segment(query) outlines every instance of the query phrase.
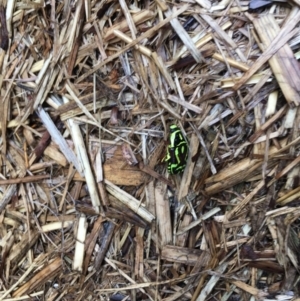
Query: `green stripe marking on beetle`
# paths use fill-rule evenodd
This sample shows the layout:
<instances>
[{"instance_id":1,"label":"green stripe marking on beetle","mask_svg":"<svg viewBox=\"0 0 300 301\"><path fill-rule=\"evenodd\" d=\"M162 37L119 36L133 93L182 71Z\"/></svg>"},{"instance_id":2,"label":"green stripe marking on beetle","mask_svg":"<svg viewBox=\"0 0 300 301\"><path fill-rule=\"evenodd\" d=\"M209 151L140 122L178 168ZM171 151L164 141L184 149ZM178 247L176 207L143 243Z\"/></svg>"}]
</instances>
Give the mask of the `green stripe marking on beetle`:
<instances>
[{"instance_id":1,"label":"green stripe marking on beetle","mask_svg":"<svg viewBox=\"0 0 300 301\"><path fill-rule=\"evenodd\" d=\"M168 163L168 172L171 174L176 174L182 172L185 168L188 155L188 145L180 130L177 125L171 125L170 128L170 143L167 149L167 154L164 160Z\"/></svg>"}]
</instances>

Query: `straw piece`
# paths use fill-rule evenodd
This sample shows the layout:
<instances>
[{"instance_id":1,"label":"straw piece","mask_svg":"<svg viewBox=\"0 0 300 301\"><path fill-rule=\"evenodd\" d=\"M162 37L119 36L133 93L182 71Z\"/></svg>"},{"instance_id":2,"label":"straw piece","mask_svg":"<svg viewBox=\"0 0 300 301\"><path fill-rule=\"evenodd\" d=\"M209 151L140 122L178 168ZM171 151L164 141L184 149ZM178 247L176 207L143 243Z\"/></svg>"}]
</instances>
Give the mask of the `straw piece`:
<instances>
[{"instance_id":1,"label":"straw piece","mask_svg":"<svg viewBox=\"0 0 300 301\"><path fill-rule=\"evenodd\" d=\"M212 18L208 15L203 14L201 16L209 25L217 34L219 37L233 49L236 51L240 58L243 62L246 62L246 59L242 52L239 50L238 46L224 31L218 24L219 23L215 22L213 18Z\"/></svg>"},{"instance_id":2,"label":"straw piece","mask_svg":"<svg viewBox=\"0 0 300 301\"><path fill-rule=\"evenodd\" d=\"M299 89L300 82L300 70L296 60L291 49L286 43L274 56L270 58L269 62L275 76L287 101L291 105L299 106L300 102L299 94L300 88ZM287 32L293 29L294 25L293 21L294 22L299 22L300 18L300 11L295 16L289 19L286 24L281 30L272 15L263 16L259 19L255 19L253 23L258 34L264 45L264 47L268 47L272 43L274 39L284 31Z\"/></svg>"},{"instance_id":3,"label":"straw piece","mask_svg":"<svg viewBox=\"0 0 300 301\"><path fill-rule=\"evenodd\" d=\"M155 189L155 194L156 214L156 218L159 231L161 238L161 242L162 246L169 244L172 242L172 231L171 220L170 207L166 198L166 190L167 186L165 184L157 183Z\"/></svg>"},{"instance_id":4,"label":"straw piece","mask_svg":"<svg viewBox=\"0 0 300 301\"><path fill-rule=\"evenodd\" d=\"M115 35L127 43L132 43L133 41L132 39L120 31L116 29L113 32ZM140 45L136 45L134 48L141 52L143 54L149 57L151 57L152 51L149 49L145 47Z\"/></svg>"},{"instance_id":5,"label":"straw piece","mask_svg":"<svg viewBox=\"0 0 300 301\"><path fill-rule=\"evenodd\" d=\"M196 250L192 249L169 245L167 245L163 247L162 252L162 259L172 262L184 263L188 265L196 265L197 262L200 261L202 266L205 266L210 259L210 255L207 253L200 250Z\"/></svg>"},{"instance_id":6,"label":"straw piece","mask_svg":"<svg viewBox=\"0 0 300 301\"><path fill-rule=\"evenodd\" d=\"M265 184L264 180L263 180L259 182L253 191L250 192L247 197L242 200L235 208L226 214L227 220L229 220L239 213L250 201L260 190L261 189L263 188Z\"/></svg>"},{"instance_id":7,"label":"straw piece","mask_svg":"<svg viewBox=\"0 0 300 301\"><path fill-rule=\"evenodd\" d=\"M217 275L212 276L201 292L196 300L197 301L203 301L207 298L206 297L211 291L220 279L220 276L219 275L221 274L225 271L228 265L228 263L226 262L221 265L217 267L216 272L219 274Z\"/></svg>"},{"instance_id":8,"label":"straw piece","mask_svg":"<svg viewBox=\"0 0 300 301\"><path fill-rule=\"evenodd\" d=\"M195 41L195 44L198 49L202 47L213 39L213 35L210 33L208 33L204 35L202 34L193 38L193 41ZM177 60L181 57L186 55L187 47L185 46L183 46L176 56L173 59L172 63L176 63ZM231 27L232 23L230 21L226 21L221 27L222 30L225 30Z\"/></svg>"},{"instance_id":9,"label":"straw piece","mask_svg":"<svg viewBox=\"0 0 300 301\"><path fill-rule=\"evenodd\" d=\"M125 32L129 29L129 25L126 19L125 19L119 23L116 24L108 29L104 35L104 40L107 41L113 38L114 38L114 31L116 30L120 31L124 33ZM154 18L155 15L156 14L149 10L141 10L141 11L137 13L132 16L132 20L136 26L137 25L143 23Z\"/></svg>"},{"instance_id":10,"label":"straw piece","mask_svg":"<svg viewBox=\"0 0 300 301\"><path fill-rule=\"evenodd\" d=\"M207 0L196 0L197 3L201 6L206 9L210 9L211 7L211 2Z\"/></svg>"},{"instance_id":11,"label":"straw piece","mask_svg":"<svg viewBox=\"0 0 300 301\"><path fill-rule=\"evenodd\" d=\"M280 31L273 40L268 46L264 52L260 57L251 67L245 74L233 87L234 91L240 88L244 83L248 81L251 76L283 46L297 33L297 29L293 30L293 26L287 26L280 30Z\"/></svg>"},{"instance_id":12,"label":"straw piece","mask_svg":"<svg viewBox=\"0 0 300 301\"><path fill-rule=\"evenodd\" d=\"M199 146L200 143L198 138L197 135L193 134L190 141L189 146L189 154L187 162L187 166L184 172L179 190L178 195L178 199L180 200L185 197L187 197L189 184L191 183L192 177L192 172L194 168L195 163L192 159L197 153Z\"/></svg>"},{"instance_id":13,"label":"straw piece","mask_svg":"<svg viewBox=\"0 0 300 301\"><path fill-rule=\"evenodd\" d=\"M277 113L266 122L262 125L260 126L258 131L252 135L249 139L250 142L252 143L260 137L263 132L269 127L278 119L286 112L287 108L286 106L283 106Z\"/></svg>"},{"instance_id":14,"label":"straw piece","mask_svg":"<svg viewBox=\"0 0 300 301\"><path fill-rule=\"evenodd\" d=\"M5 208L7 204L11 201L12 196L16 193L17 189L17 186L14 184L6 188L6 190L4 192L2 199L0 203L0 212L2 212ZM4 182L6 182L5 180Z\"/></svg>"},{"instance_id":15,"label":"straw piece","mask_svg":"<svg viewBox=\"0 0 300 301\"><path fill-rule=\"evenodd\" d=\"M31 231L24 234L21 241L17 244L14 245L11 251L9 256L9 260L14 263L15 266L19 261L23 259L25 255L37 241L40 235L41 234L37 232L39 231Z\"/></svg>"},{"instance_id":16,"label":"straw piece","mask_svg":"<svg viewBox=\"0 0 300 301\"><path fill-rule=\"evenodd\" d=\"M171 25L183 43L190 52L193 57L197 63L200 63L205 61L201 53L196 47L194 43L180 23L177 18L172 18L171 22L170 20ZM175 12L171 12L170 8L168 11L165 11L165 15L170 18L176 11Z\"/></svg>"},{"instance_id":17,"label":"straw piece","mask_svg":"<svg viewBox=\"0 0 300 301\"><path fill-rule=\"evenodd\" d=\"M155 217L142 206L141 206L139 201L127 193L123 190L116 186L112 183L109 180L105 179L106 188L108 192L118 199L120 201L131 209L139 215L148 222L151 223L152 221Z\"/></svg>"},{"instance_id":18,"label":"straw piece","mask_svg":"<svg viewBox=\"0 0 300 301\"><path fill-rule=\"evenodd\" d=\"M47 265L44 266L42 270L41 270L33 277L26 283L23 285L13 293L13 297L19 297L25 294L30 294L35 288L40 286L44 284L50 279L56 276L59 272L62 266L62 263L61 258L58 257L53 260Z\"/></svg>"},{"instance_id":19,"label":"straw piece","mask_svg":"<svg viewBox=\"0 0 300 301\"><path fill-rule=\"evenodd\" d=\"M72 163L80 174L83 174L77 159L74 153L70 148L65 140L49 116L42 107L37 108L37 113L43 122L46 128L50 134L54 142L59 145L61 152L64 154L68 161Z\"/></svg>"},{"instance_id":20,"label":"straw piece","mask_svg":"<svg viewBox=\"0 0 300 301\"><path fill-rule=\"evenodd\" d=\"M217 53L214 53L211 57L219 61L228 63L229 65L242 71L248 71L250 67L245 64L246 63L239 62L227 57L224 59L222 55Z\"/></svg>"},{"instance_id":21,"label":"straw piece","mask_svg":"<svg viewBox=\"0 0 300 301\"><path fill-rule=\"evenodd\" d=\"M84 175L90 195L92 204L93 204L95 211L98 213L100 209L103 210L101 205L98 191L96 183L90 164L88 156L82 134L80 130L79 125L72 120L70 120L72 119L68 120L69 125L71 134L72 134L78 160L79 165L80 165L82 170L83 170Z\"/></svg>"},{"instance_id":22,"label":"straw piece","mask_svg":"<svg viewBox=\"0 0 300 301\"><path fill-rule=\"evenodd\" d=\"M232 281L233 284L245 291L258 298L264 298L262 297L267 296L267 293L263 291L249 285L248 285L241 281L237 280L236 281Z\"/></svg>"},{"instance_id":23,"label":"straw piece","mask_svg":"<svg viewBox=\"0 0 300 301\"><path fill-rule=\"evenodd\" d=\"M49 175L39 175L35 176L31 176L20 178L4 180L0 180L0 185L8 185L22 183L34 182L43 180L49 178ZM9 193L8 194L9 196ZM5 203L5 200L4 201Z\"/></svg>"}]
</instances>

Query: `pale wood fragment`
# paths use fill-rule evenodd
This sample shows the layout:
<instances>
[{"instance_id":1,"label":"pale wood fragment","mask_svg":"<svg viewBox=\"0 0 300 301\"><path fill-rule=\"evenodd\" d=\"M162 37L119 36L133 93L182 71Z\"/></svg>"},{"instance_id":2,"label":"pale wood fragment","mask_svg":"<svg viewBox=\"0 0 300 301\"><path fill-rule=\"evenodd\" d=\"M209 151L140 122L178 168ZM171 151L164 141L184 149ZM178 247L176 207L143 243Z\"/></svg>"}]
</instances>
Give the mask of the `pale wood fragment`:
<instances>
[{"instance_id":1,"label":"pale wood fragment","mask_svg":"<svg viewBox=\"0 0 300 301\"><path fill-rule=\"evenodd\" d=\"M252 160L248 158L245 158L227 170L227 169L222 170L222 172L218 173L215 178L214 176L207 179L206 184L214 182L216 183L206 188L206 192L209 194L212 194L222 190L223 188L227 187L231 187L236 184L244 180L252 171L256 170L262 164L260 160Z\"/></svg>"},{"instance_id":2,"label":"pale wood fragment","mask_svg":"<svg viewBox=\"0 0 300 301\"><path fill-rule=\"evenodd\" d=\"M298 156L279 173L275 176L276 180L277 180L287 173L293 168L300 163L300 156Z\"/></svg>"},{"instance_id":3,"label":"pale wood fragment","mask_svg":"<svg viewBox=\"0 0 300 301\"><path fill-rule=\"evenodd\" d=\"M103 165L103 169L104 177L108 180L117 185L124 185L128 186L132 185L136 186L146 182L150 179L138 166L129 165L123 155L121 146L110 147L108 152L106 149L109 147L106 145L104 145L105 161Z\"/></svg>"},{"instance_id":4,"label":"pale wood fragment","mask_svg":"<svg viewBox=\"0 0 300 301\"><path fill-rule=\"evenodd\" d=\"M290 108L287 113L286 116L284 124L283 123L284 128L288 129L289 128L293 128L294 126L296 116L297 112L297 108Z\"/></svg>"},{"instance_id":5,"label":"pale wood fragment","mask_svg":"<svg viewBox=\"0 0 300 301\"><path fill-rule=\"evenodd\" d=\"M180 200L185 197L186 197L189 191L189 187L192 179L192 173L194 168L195 162L192 161L193 156L195 156L198 150L198 149L200 142L197 136L198 135L193 134L190 141L189 146L189 154L187 162L187 166L184 172L179 190L178 195L178 199Z\"/></svg>"},{"instance_id":6,"label":"pale wood fragment","mask_svg":"<svg viewBox=\"0 0 300 301\"><path fill-rule=\"evenodd\" d=\"M177 103L181 105L187 109L192 111L198 114L200 114L202 111L202 109L195 105L189 103L173 95L168 95L168 99L172 101L173 102Z\"/></svg>"},{"instance_id":7,"label":"pale wood fragment","mask_svg":"<svg viewBox=\"0 0 300 301\"><path fill-rule=\"evenodd\" d=\"M275 91L271 93L270 94L268 98L268 105L266 111L266 117L270 117L269 116L274 114L276 110L276 106L278 98L278 91Z\"/></svg>"},{"instance_id":8,"label":"pale wood fragment","mask_svg":"<svg viewBox=\"0 0 300 301\"><path fill-rule=\"evenodd\" d=\"M217 213L221 210L221 209L217 207L215 208L214 208L202 215L199 219L192 222L187 226L186 227L182 227L177 233L177 235L180 235L184 233L189 230L198 225L205 220Z\"/></svg>"},{"instance_id":9,"label":"pale wood fragment","mask_svg":"<svg viewBox=\"0 0 300 301\"><path fill-rule=\"evenodd\" d=\"M139 201L109 181L105 179L106 188L108 192L118 199L120 201L126 205L143 218L148 222L151 223L152 221L155 217L146 209L141 205Z\"/></svg>"},{"instance_id":10,"label":"pale wood fragment","mask_svg":"<svg viewBox=\"0 0 300 301\"><path fill-rule=\"evenodd\" d=\"M186 48L188 49L195 60L198 63L204 62L204 58L203 57L188 34L185 30L180 23L177 18L173 18L170 22L174 30L182 41ZM171 17L177 11L173 12L169 9L170 10L164 12L167 17Z\"/></svg>"},{"instance_id":11,"label":"pale wood fragment","mask_svg":"<svg viewBox=\"0 0 300 301\"><path fill-rule=\"evenodd\" d=\"M193 38L193 42L194 41L197 48L200 48L211 41L213 39L213 35L210 33L206 33L208 34L202 34ZM183 46L173 59L172 63L175 63L181 56L185 56L186 54L187 49L186 46ZM232 22L228 21L221 26L222 31L223 30L229 29L232 24Z\"/></svg>"},{"instance_id":12,"label":"pale wood fragment","mask_svg":"<svg viewBox=\"0 0 300 301\"><path fill-rule=\"evenodd\" d=\"M258 104L258 105L254 107L255 125L256 130L262 129L261 128L261 124L263 117L262 107L261 104ZM255 155L262 156L269 151L265 148L268 144L268 138L266 142L262 142L254 145L253 150L253 154Z\"/></svg>"},{"instance_id":13,"label":"pale wood fragment","mask_svg":"<svg viewBox=\"0 0 300 301\"><path fill-rule=\"evenodd\" d=\"M218 5L214 5L211 7L211 11L219 10L223 10L229 5L230 1L231 0L222 0L222 1L217 4Z\"/></svg>"},{"instance_id":14,"label":"pale wood fragment","mask_svg":"<svg viewBox=\"0 0 300 301\"><path fill-rule=\"evenodd\" d=\"M64 228L67 228L73 225L73 221L65 221L61 222L57 222L47 223L47 224L42 226L43 233L44 232L48 232L56 230L60 230Z\"/></svg>"},{"instance_id":15,"label":"pale wood fragment","mask_svg":"<svg viewBox=\"0 0 300 301\"><path fill-rule=\"evenodd\" d=\"M211 2L207 0L196 0L197 3L201 6L206 9L210 9L211 7Z\"/></svg>"},{"instance_id":16,"label":"pale wood fragment","mask_svg":"<svg viewBox=\"0 0 300 301\"><path fill-rule=\"evenodd\" d=\"M54 142L59 145L61 151L69 161L69 162L73 162L72 163L80 174L83 175L83 173L76 157L74 153L70 148L65 140L49 116L42 107L37 108L37 112L39 116L43 122L46 128L50 134Z\"/></svg>"},{"instance_id":17,"label":"pale wood fragment","mask_svg":"<svg viewBox=\"0 0 300 301\"><path fill-rule=\"evenodd\" d=\"M231 281L231 283L232 283L236 286L251 294L252 295L257 298L262 298L268 295L269 294L265 292L256 288L246 284L247 283L245 283L241 281L237 280L235 281Z\"/></svg>"},{"instance_id":18,"label":"pale wood fragment","mask_svg":"<svg viewBox=\"0 0 300 301\"><path fill-rule=\"evenodd\" d=\"M298 198L299 198L300 194L300 187L298 187L294 189L285 194L281 197L276 200L276 204L277 203L282 206L283 206L289 203Z\"/></svg>"},{"instance_id":19,"label":"pale wood fragment","mask_svg":"<svg viewBox=\"0 0 300 301\"><path fill-rule=\"evenodd\" d=\"M139 228L137 229L136 244L137 242L135 261L135 275L138 275L139 278L142 278L144 275L144 245L143 238L145 230L146 229Z\"/></svg>"},{"instance_id":20,"label":"pale wood fragment","mask_svg":"<svg viewBox=\"0 0 300 301\"><path fill-rule=\"evenodd\" d=\"M224 32L224 31L213 18L212 19L209 15L203 14L201 16L217 34L220 38L224 40L227 44L231 46L232 50L233 48L239 56L242 61L246 63L246 59L244 55L240 50L238 47L238 45L229 37L227 33Z\"/></svg>"},{"instance_id":21,"label":"pale wood fragment","mask_svg":"<svg viewBox=\"0 0 300 301\"><path fill-rule=\"evenodd\" d=\"M22 236L22 240L19 243L14 245L9 255L9 260L15 264L16 264L21 260L23 259L25 255L28 251L36 242L40 235L41 234L37 231L29 231L31 232L27 232Z\"/></svg>"},{"instance_id":22,"label":"pale wood fragment","mask_svg":"<svg viewBox=\"0 0 300 301\"><path fill-rule=\"evenodd\" d=\"M169 72L166 67L165 63L162 61L161 57L158 56L156 52L153 52L152 55L152 57L155 63L158 67L160 71L168 83L171 89L175 90L175 84Z\"/></svg>"},{"instance_id":23,"label":"pale wood fragment","mask_svg":"<svg viewBox=\"0 0 300 301\"><path fill-rule=\"evenodd\" d=\"M226 243L222 244L217 244L216 246L218 249L218 247L227 249L228 248L232 248L232 247L241 245L248 242L251 239L249 238L240 238L242 239L238 239L233 241L227 241Z\"/></svg>"},{"instance_id":24,"label":"pale wood fragment","mask_svg":"<svg viewBox=\"0 0 300 301\"><path fill-rule=\"evenodd\" d=\"M14 290L19 284L23 282L23 281L36 267L37 263L41 263L46 258L46 254L42 254L36 258L36 262L32 263L24 274L20 277L18 281L11 286L1 297L2 300Z\"/></svg>"},{"instance_id":25,"label":"pale wood fragment","mask_svg":"<svg viewBox=\"0 0 300 301\"><path fill-rule=\"evenodd\" d=\"M121 275L130 282L134 284L136 284L134 288L141 290L144 293L146 293L144 289L142 288L143 286L138 284L124 272L120 269L118 268L116 264L107 258L105 258L105 261L116 270L117 270L119 274L120 272L120 276Z\"/></svg>"},{"instance_id":26,"label":"pale wood fragment","mask_svg":"<svg viewBox=\"0 0 300 301\"><path fill-rule=\"evenodd\" d=\"M120 31L116 29L113 32L115 35L127 43L132 43L133 41L133 39L132 39L125 34ZM134 48L141 52L143 54L149 57L151 57L152 51L146 47L141 45L136 45Z\"/></svg>"},{"instance_id":27,"label":"pale wood fragment","mask_svg":"<svg viewBox=\"0 0 300 301\"><path fill-rule=\"evenodd\" d=\"M263 74L259 73L261 74L256 74L252 76L245 82L243 84L249 85L253 84L257 84L261 83L265 76L266 77L267 77L265 81L268 82L269 82L272 80L269 74ZM229 77L230 78L226 78L221 81L221 88L228 88L233 87L236 85L235 82L240 80L243 78L239 78L233 79Z\"/></svg>"},{"instance_id":28,"label":"pale wood fragment","mask_svg":"<svg viewBox=\"0 0 300 301\"><path fill-rule=\"evenodd\" d=\"M162 252L162 259L173 262L184 263L188 265L193 265L197 264L198 260L200 262L202 266L205 266L210 259L210 254L206 252L199 250L186 248L175 246L169 245L167 245L163 247Z\"/></svg>"},{"instance_id":29,"label":"pale wood fragment","mask_svg":"<svg viewBox=\"0 0 300 301\"><path fill-rule=\"evenodd\" d=\"M235 68L239 69L243 71L245 71L249 70L250 67L244 63L236 61L236 60L229 58L226 57L226 62L231 66ZM225 62L224 58L221 54L217 53L214 53L211 57L219 61L224 62Z\"/></svg>"},{"instance_id":30,"label":"pale wood fragment","mask_svg":"<svg viewBox=\"0 0 300 301\"><path fill-rule=\"evenodd\" d=\"M202 290L201 291L196 301L203 301L205 300L207 295L209 294L220 279L220 275L224 273L228 265L228 262L224 262L216 268L217 275L213 275Z\"/></svg>"},{"instance_id":31,"label":"pale wood fragment","mask_svg":"<svg viewBox=\"0 0 300 301\"><path fill-rule=\"evenodd\" d=\"M21 183L25 183L39 181L46 179L47 179L51 176L47 175L37 175L35 176L29 176L21 178L10 179L4 180L0 180L0 185L8 185ZM1 204L0 207L1 209ZM8 194L9 196L9 193Z\"/></svg>"},{"instance_id":32,"label":"pale wood fragment","mask_svg":"<svg viewBox=\"0 0 300 301\"><path fill-rule=\"evenodd\" d=\"M164 184L160 183L156 183L155 188L155 194L156 214L156 218L158 230L160 234L160 239L162 246L173 243L172 242L172 232L171 219L170 208L168 200L166 195L167 191L167 186Z\"/></svg>"},{"instance_id":33,"label":"pale wood fragment","mask_svg":"<svg viewBox=\"0 0 300 301\"><path fill-rule=\"evenodd\" d=\"M296 60L290 47L286 43L277 53L270 58L269 62L272 69L277 80L286 99L289 104L297 106L300 104L299 92L300 78L300 70ZM272 15L266 15L254 20L253 24L254 24L256 30L264 45L264 47L268 47L273 40L275 38L284 30L291 30L294 26L292 22L298 22L300 19L300 11L296 15L289 19L285 25L281 30Z\"/></svg>"},{"instance_id":34,"label":"pale wood fragment","mask_svg":"<svg viewBox=\"0 0 300 301\"><path fill-rule=\"evenodd\" d=\"M245 74L234 86L233 89L238 90L259 68L267 61L282 47L296 34L297 30L295 29L293 30L294 27L291 23L291 26L286 26L280 30L280 31L268 46L261 57L257 60Z\"/></svg>"},{"instance_id":35,"label":"pale wood fragment","mask_svg":"<svg viewBox=\"0 0 300 301\"><path fill-rule=\"evenodd\" d=\"M15 0L11 0L13 1L7 1L6 4L6 20L8 35L11 38L13 34L12 27L12 20L14 9L15 4Z\"/></svg>"},{"instance_id":36,"label":"pale wood fragment","mask_svg":"<svg viewBox=\"0 0 300 301\"><path fill-rule=\"evenodd\" d=\"M86 181L91 198L92 203L96 212L103 211L102 206L100 202L99 194L94 176L91 168L90 163L85 145L79 125L71 119L68 121L70 129L73 139L77 155L78 161L80 166L83 171Z\"/></svg>"},{"instance_id":37,"label":"pale wood fragment","mask_svg":"<svg viewBox=\"0 0 300 301\"><path fill-rule=\"evenodd\" d=\"M68 162L65 156L58 150L56 146L52 145L50 145L44 150L44 154L50 158L55 162L60 165L66 167ZM30 158L29 165L34 161L35 157L33 156Z\"/></svg>"},{"instance_id":38,"label":"pale wood fragment","mask_svg":"<svg viewBox=\"0 0 300 301\"><path fill-rule=\"evenodd\" d=\"M56 258L49 263L49 264L45 265L41 271L40 271L27 282L13 293L13 297L17 297L21 296L25 294L29 294L36 288L42 285L52 278L57 274L58 274L62 266L62 261L60 257L56 257Z\"/></svg>"},{"instance_id":39,"label":"pale wood fragment","mask_svg":"<svg viewBox=\"0 0 300 301\"><path fill-rule=\"evenodd\" d=\"M285 112L287 111L287 107L285 106L284 106L279 110L278 110L276 114L273 116L267 121L262 125L260 125L257 132L252 135L249 139L250 142L252 143L259 138L264 131L269 127L277 120L282 117Z\"/></svg>"},{"instance_id":40,"label":"pale wood fragment","mask_svg":"<svg viewBox=\"0 0 300 301\"><path fill-rule=\"evenodd\" d=\"M125 1L123 0L119 0L120 5L127 22L127 24L131 33L131 35L134 39L136 38L137 30L134 22L127 5Z\"/></svg>"},{"instance_id":41,"label":"pale wood fragment","mask_svg":"<svg viewBox=\"0 0 300 301\"><path fill-rule=\"evenodd\" d=\"M114 38L114 31L117 30L122 31L120 32L125 32L129 29L129 25L126 19L125 19L119 23L116 24L108 29L104 35L104 40L108 41L109 40L113 38ZM132 16L132 21L137 25L145 22L155 17L155 13L149 10L141 10L141 11L137 13Z\"/></svg>"},{"instance_id":42,"label":"pale wood fragment","mask_svg":"<svg viewBox=\"0 0 300 301\"><path fill-rule=\"evenodd\" d=\"M181 277L177 278L179 279L172 279L161 281L157 282L159 281L152 282L138 283L124 287L123 289L126 290L130 290L142 288L148 287L161 285L166 284L173 283L181 280L185 278ZM111 288L109 289L102 289L98 291L105 292L115 292L115 288ZM158 296L159 300L161 300L160 296L159 298ZM133 279L131 282L134 283ZM151 298L150 300L152 300Z\"/></svg>"},{"instance_id":43,"label":"pale wood fragment","mask_svg":"<svg viewBox=\"0 0 300 301\"><path fill-rule=\"evenodd\" d=\"M75 251L72 268L77 271L82 272L83 268L84 254L85 256L84 248L86 236L87 228L87 221L85 216L81 214L78 221L78 225L76 237Z\"/></svg>"},{"instance_id":44,"label":"pale wood fragment","mask_svg":"<svg viewBox=\"0 0 300 301\"><path fill-rule=\"evenodd\" d=\"M231 219L248 204L255 195L264 187L265 183L264 179L257 184L257 185L239 204L233 209L230 211L226 213L226 217L228 221L229 220Z\"/></svg>"},{"instance_id":45,"label":"pale wood fragment","mask_svg":"<svg viewBox=\"0 0 300 301\"><path fill-rule=\"evenodd\" d=\"M89 93L81 97L78 97L80 102L81 103L87 107L88 110L92 110L92 108L89 108L87 105L93 102L93 98L96 97L97 101L96 102L97 108L101 108L107 106L111 106L116 105L116 102L112 98L114 94L110 95L110 90L101 85L102 90L97 90L95 94L93 93ZM55 115L60 115L64 116L64 115L68 116L68 114L78 114L82 112L82 111L83 110L78 107L78 101L76 96L77 103L75 99L63 104L58 107L55 113Z\"/></svg>"},{"instance_id":46,"label":"pale wood fragment","mask_svg":"<svg viewBox=\"0 0 300 301\"><path fill-rule=\"evenodd\" d=\"M16 184L12 184L5 189L4 194L0 202L0 212L2 212L6 206L11 200L12 196L17 192L17 188Z\"/></svg>"}]
</instances>

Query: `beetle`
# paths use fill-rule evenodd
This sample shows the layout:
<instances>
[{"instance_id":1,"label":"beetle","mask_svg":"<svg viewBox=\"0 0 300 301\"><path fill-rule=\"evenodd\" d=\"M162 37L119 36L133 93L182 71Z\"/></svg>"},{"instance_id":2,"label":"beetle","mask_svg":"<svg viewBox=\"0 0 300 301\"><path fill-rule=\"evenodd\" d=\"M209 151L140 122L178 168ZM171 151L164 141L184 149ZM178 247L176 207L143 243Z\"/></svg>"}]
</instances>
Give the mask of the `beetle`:
<instances>
[{"instance_id":1,"label":"beetle","mask_svg":"<svg viewBox=\"0 0 300 301\"><path fill-rule=\"evenodd\" d=\"M182 172L185 168L188 155L188 146L187 142L184 137L178 126L174 124L170 126L170 144L168 145L166 157L165 156L164 161L168 163L168 172L171 174L176 174Z\"/></svg>"}]
</instances>

